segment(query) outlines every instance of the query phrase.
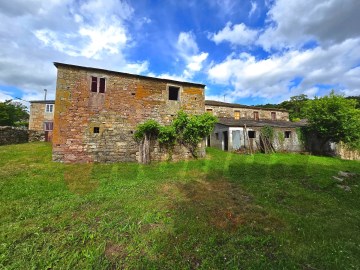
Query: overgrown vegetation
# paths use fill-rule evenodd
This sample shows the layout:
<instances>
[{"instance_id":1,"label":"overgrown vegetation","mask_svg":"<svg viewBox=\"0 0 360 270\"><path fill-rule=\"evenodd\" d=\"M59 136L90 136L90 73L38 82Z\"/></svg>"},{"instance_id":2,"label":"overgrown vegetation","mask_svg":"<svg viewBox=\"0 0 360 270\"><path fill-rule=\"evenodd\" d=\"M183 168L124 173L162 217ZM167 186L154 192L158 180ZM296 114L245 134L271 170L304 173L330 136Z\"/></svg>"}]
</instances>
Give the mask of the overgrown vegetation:
<instances>
[{"instance_id":1,"label":"overgrown vegetation","mask_svg":"<svg viewBox=\"0 0 360 270\"><path fill-rule=\"evenodd\" d=\"M166 148L170 153L170 157L173 150L174 145L178 143L188 148L191 153L194 157L197 157L198 144L211 133L217 120L217 118L210 114L206 113L199 115L190 115L180 110L170 126L163 126L154 120L148 120L142 124L139 125L134 135L136 140L140 142L142 157L142 163L150 163L150 146L151 140L156 139L159 141L160 145Z\"/></svg>"},{"instance_id":2,"label":"overgrown vegetation","mask_svg":"<svg viewBox=\"0 0 360 270\"><path fill-rule=\"evenodd\" d=\"M332 92L330 95L315 99L307 102L304 109L308 122L309 130L318 135L322 140L322 145L328 141L337 142L342 142L349 146L360 150L360 110L355 108L357 103L355 100L345 98Z\"/></svg>"},{"instance_id":3,"label":"overgrown vegetation","mask_svg":"<svg viewBox=\"0 0 360 270\"><path fill-rule=\"evenodd\" d=\"M29 114L28 114L26 106L18 102L16 102L11 100L7 100L3 102L0 102L0 126L27 126L28 124Z\"/></svg>"},{"instance_id":4,"label":"overgrown vegetation","mask_svg":"<svg viewBox=\"0 0 360 270\"><path fill-rule=\"evenodd\" d=\"M262 152L267 153L271 153L275 152L275 150L273 146L274 136L274 128L270 126L265 126L261 128L260 132L260 136L261 148Z\"/></svg>"},{"instance_id":5,"label":"overgrown vegetation","mask_svg":"<svg viewBox=\"0 0 360 270\"><path fill-rule=\"evenodd\" d=\"M359 233L360 215L359 162L296 154L250 155L239 155L208 148L207 158L174 163L166 162L146 166L134 163L96 164L75 164L69 165L51 162L51 146L46 143L0 146L0 269L360 269L360 237ZM348 192L338 187L339 183L333 176L338 176L340 170L358 174L347 179L346 184L352 189Z\"/></svg>"},{"instance_id":6,"label":"overgrown vegetation","mask_svg":"<svg viewBox=\"0 0 360 270\"><path fill-rule=\"evenodd\" d=\"M284 109L289 110L289 117L291 121L298 121L301 119L307 119L309 124L309 129L305 131L312 136L317 135L322 141L322 145L329 141L336 142L343 142L348 148L360 150L360 96L345 97L341 95L336 95L333 90L329 95L322 97L316 97L313 99L309 99L305 94L291 97L289 101L285 101L279 104L275 104L257 105L261 107ZM304 142L304 136L302 136L302 142Z\"/></svg>"}]
</instances>

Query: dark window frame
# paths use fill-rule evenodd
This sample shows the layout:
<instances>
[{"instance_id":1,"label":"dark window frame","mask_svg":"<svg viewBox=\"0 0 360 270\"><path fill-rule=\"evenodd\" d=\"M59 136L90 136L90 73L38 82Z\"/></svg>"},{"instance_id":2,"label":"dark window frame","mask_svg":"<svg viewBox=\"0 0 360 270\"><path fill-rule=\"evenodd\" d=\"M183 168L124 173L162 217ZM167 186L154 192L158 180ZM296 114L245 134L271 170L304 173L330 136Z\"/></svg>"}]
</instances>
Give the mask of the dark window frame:
<instances>
[{"instance_id":1,"label":"dark window frame","mask_svg":"<svg viewBox=\"0 0 360 270\"><path fill-rule=\"evenodd\" d=\"M104 77L95 76L91 76L91 78L90 91L94 93L105 93L106 91L106 78Z\"/></svg>"},{"instance_id":2,"label":"dark window frame","mask_svg":"<svg viewBox=\"0 0 360 270\"><path fill-rule=\"evenodd\" d=\"M180 92L181 88L180 86L172 85L168 85L168 100L175 101L180 101Z\"/></svg>"}]
</instances>

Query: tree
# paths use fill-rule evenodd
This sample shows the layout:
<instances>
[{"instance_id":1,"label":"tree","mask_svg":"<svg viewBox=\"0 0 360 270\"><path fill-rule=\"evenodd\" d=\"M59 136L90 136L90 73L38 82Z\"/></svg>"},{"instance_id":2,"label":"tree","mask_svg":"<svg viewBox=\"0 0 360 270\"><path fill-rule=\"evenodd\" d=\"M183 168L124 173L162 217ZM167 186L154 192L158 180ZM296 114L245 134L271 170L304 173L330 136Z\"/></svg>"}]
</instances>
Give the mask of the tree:
<instances>
[{"instance_id":1,"label":"tree","mask_svg":"<svg viewBox=\"0 0 360 270\"><path fill-rule=\"evenodd\" d=\"M0 102L0 126L26 126L28 122L29 116L26 106L18 102L14 102L11 100L7 100L4 102Z\"/></svg>"},{"instance_id":2,"label":"tree","mask_svg":"<svg viewBox=\"0 0 360 270\"><path fill-rule=\"evenodd\" d=\"M352 99L347 99L340 95L337 95L332 91L329 96L326 96L307 101L304 111L308 120L310 130L318 134L322 141L321 148L329 140L337 143L341 141L354 148L358 148L360 140L360 110L356 108L356 101Z\"/></svg>"},{"instance_id":3,"label":"tree","mask_svg":"<svg viewBox=\"0 0 360 270\"><path fill-rule=\"evenodd\" d=\"M284 101L280 103L278 107L289 111L289 117L291 121L295 121L295 120L304 118L305 116L304 109L303 111L304 106L309 99L308 99L307 95L303 94L299 95L290 97L290 101Z\"/></svg>"},{"instance_id":4,"label":"tree","mask_svg":"<svg viewBox=\"0 0 360 270\"><path fill-rule=\"evenodd\" d=\"M177 116L173 122L174 129L177 135L177 141L179 142L188 148L193 156L193 157L197 157L197 152L198 144L211 133L217 120L217 118L209 113L205 113L200 115L189 115L182 111L180 111Z\"/></svg>"}]
</instances>

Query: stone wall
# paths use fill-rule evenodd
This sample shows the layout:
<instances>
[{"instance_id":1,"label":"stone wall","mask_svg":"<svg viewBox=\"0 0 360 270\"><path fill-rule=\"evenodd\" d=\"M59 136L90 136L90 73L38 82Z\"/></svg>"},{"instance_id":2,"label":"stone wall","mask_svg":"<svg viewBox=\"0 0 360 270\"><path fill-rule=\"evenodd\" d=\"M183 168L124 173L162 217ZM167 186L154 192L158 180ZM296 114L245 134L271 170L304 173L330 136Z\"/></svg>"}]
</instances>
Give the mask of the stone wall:
<instances>
[{"instance_id":1,"label":"stone wall","mask_svg":"<svg viewBox=\"0 0 360 270\"><path fill-rule=\"evenodd\" d=\"M234 118L235 112L236 111L240 111L240 119L254 119L254 112L258 112L259 114L259 119L262 120L272 120L271 113L271 112L275 112L276 114L276 120L289 121L289 113L285 111L267 109L253 108L240 108L220 106L215 106L205 105L206 111L211 110L212 114L218 117Z\"/></svg>"},{"instance_id":2,"label":"stone wall","mask_svg":"<svg viewBox=\"0 0 360 270\"><path fill-rule=\"evenodd\" d=\"M31 142L41 141L45 141L45 131L31 130L28 131L29 137L28 141Z\"/></svg>"},{"instance_id":3,"label":"stone wall","mask_svg":"<svg viewBox=\"0 0 360 270\"><path fill-rule=\"evenodd\" d=\"M29 142L28 141L28 130L23 128L19 128L7 126L0 126L0 145L16 144Z\"/></svg>"},{"instance_id":4,"label":"stone wall","mask_svg":"<svg viewBox=\"0 0 360 270\"><path fill-rule=\"evenodd\" d=\"M341 143L336 143L329 141L323 143L321 139L314 133L311 133L307 134L307 139L306 146L308 151L317 154L330 156L334 156L338 157L342 159L353 160L360 160L360 151L348 149L344 143L340 142Z\"/></svg>"},{"instance_id":5,"label":"stone wall","mask_svg":"<svg viewBox=\"0 0 360 270\"><path fill-rule=\"evenodd\" d=\"M204 112L204 91L203 86L193 84L162 80L102 70L70 66L62 64L58 66L57 86L54 119L53 144L53 160L65 162L104 162L139 161L139 146L133 136L138 124L142 123L149 119L153 119L162 124L169 124L180 109L192 114L199 114ZM106 79L106 89L104 93L90 91L92 76ZM175 85L180 87L179 100L169 100L168 85ZM152 155L153 160L162 160L167 156L164 152L154 149ZM179 150L173 156L179 155L186 158L186 153Z\"/></svg>"}]
</instances>

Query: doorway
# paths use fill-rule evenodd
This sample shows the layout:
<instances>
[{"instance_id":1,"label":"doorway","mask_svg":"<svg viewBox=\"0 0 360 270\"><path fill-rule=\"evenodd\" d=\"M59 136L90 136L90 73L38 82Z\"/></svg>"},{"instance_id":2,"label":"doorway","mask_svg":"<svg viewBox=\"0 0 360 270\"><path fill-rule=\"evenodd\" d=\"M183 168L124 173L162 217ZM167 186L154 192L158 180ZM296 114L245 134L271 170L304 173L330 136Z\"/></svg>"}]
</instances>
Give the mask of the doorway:
<instances>
[{"instance_id":1,"label":"doorway","mask_svg":"<svg viewBox=\"0 0 360 270\"><path fill-rule=\"evenodd\" d=\"M228 151L228 131L224 131L223 134L223 143L224 149L222 150L227 151Z\"/></svg>"}]
</instances>

